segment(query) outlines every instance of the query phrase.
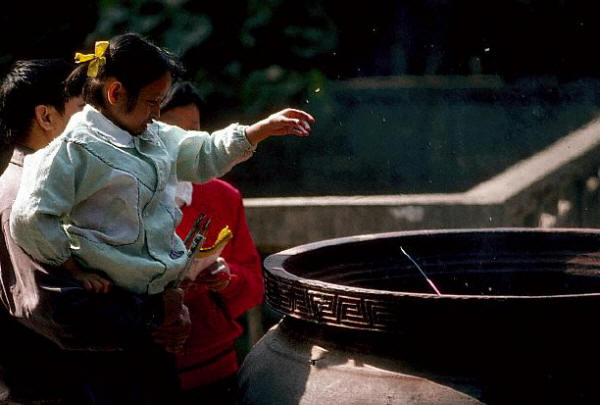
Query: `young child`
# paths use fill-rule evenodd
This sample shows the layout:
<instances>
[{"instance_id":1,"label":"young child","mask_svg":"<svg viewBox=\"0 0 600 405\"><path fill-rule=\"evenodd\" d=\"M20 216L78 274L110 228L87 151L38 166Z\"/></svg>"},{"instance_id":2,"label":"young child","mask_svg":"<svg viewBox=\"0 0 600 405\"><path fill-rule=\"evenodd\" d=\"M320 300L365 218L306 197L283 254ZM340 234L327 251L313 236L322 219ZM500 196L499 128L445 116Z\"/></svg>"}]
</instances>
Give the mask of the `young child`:
<instances>
[{"instance_id":1,"label":"young child","mask_svg":"<svg viewBox=\"0 0 600 405\"><path fill-rule=\"evenodd\" d=\"M75 55L86 63L89 77L84 89L85 109L74 115L62 135L45 148L28 157L25 162L23 180L10 217L10 229L14 238L32 257L41 262L65 268L88 288L97 291L107 291L109 285L101 278L89 278L92 273L105 275L118 286L139 294L157 294L177 278L187 258L183 243L174 231L181 215L174 203L174 195L178 179L201 183L223 174L236 164L250 157L259 142L273 135L293 134L307 137L314 119L302 110L285 109L249 126L234 124L212 134L196 131L188 131L156 121L160 114L160 104L171 85L172 78L179 73L179 66L170 54L137 35L129 33L115 37L108 42L97 42L94 55Z\"/></svg>"},{"instance_id":2,"label":"young child","mask_svg":"<svg viewBox=\"0 0 600 405\"><path fill-rule=\"evenodd\" d=\"M189 310L192 327L184 348L177 358L182 391L182 404L196 404L201 397L205 403L235 404L236 384L236 373L239 367L235 341L243 332L242 326L237 320L245 311L261 303L264 291L260 257L254 244L247 224L240 190L219 178L203 184L180 182L175 201L184 213L176 232L182 237L186 236L199 214L206 214L212 219L204 246L210 246L214 244L221 229L227 225L233 232L233 238L223 250L217 262L224 270L215 275L209 270L183 286L185 297L184 301ZM200 130L202 100L190 82L176 82L163 101L161 111L161 121L189 130Z\"/></svg>"}]
</instances>

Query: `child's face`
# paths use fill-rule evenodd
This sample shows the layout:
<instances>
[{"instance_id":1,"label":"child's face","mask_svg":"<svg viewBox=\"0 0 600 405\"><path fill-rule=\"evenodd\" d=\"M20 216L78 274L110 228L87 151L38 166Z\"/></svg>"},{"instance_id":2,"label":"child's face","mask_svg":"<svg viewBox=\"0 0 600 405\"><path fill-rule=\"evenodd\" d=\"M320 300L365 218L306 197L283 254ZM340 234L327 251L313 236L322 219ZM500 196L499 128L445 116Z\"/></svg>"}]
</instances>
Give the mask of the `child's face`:
<instances>
[{"instance_id":1,"label":"child's face","mask_svg":"<svg viewBox=\"0 0 600 405\"><path fill-rule=\"evenodd\" d=\"M129 132L134 135L138 135L145 131L148 125L152 120L160 117L160 105L167 92L171 85L171 77L170 73L165 73L162 77L142 88L139 93L137 100L132 110L128 110L128 99L125 97L111 108L111 119L118 125Z\"/></svg>"},{"instance_id":2,"label":"child's face","mask_svg":"<svg viewBox=\"0 0 600 405\"><path fill-rule=\"evenodd\" d=\"M200 113L195 104L190 104L183 106L179 106L162 113L161 121L169 124L178 126L186 130L200 130Z\"/></svg>"}]
</instances>

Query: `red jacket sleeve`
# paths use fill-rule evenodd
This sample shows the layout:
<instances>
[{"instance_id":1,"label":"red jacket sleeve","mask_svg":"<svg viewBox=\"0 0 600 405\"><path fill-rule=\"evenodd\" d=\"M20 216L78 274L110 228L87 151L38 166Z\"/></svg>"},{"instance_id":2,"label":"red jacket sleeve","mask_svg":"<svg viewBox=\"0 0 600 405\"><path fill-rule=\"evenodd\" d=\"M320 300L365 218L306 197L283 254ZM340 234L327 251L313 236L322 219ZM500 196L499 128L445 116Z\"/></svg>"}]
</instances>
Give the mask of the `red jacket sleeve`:
<instances>
[{"instance_id":1,"label":"red jacket sleeve","mask_svg":"<svg viewBox=\"0 0 600 405\"><path fill-rule=\"evenodd\" d=\"M211 217L211 223L205 245L210 246L215 240L218 233L225 225L229 226L233 233L233 238L225 248L222 254L230 268L233 276L229 285L218 293L232 318L237 318L245 311L261 303L264 291L261 260L248 229L241 195L239 191L229 184L221 180L213 180L204 184L194 184L192 205L183 207L183 218L176 231L182 238L186 235L197 216L203 213Z\"/></svg>"},{"instance_id":2,"label":"red jacket sleeve","mask_svg":"<svg viewBox=\"0 0 600 405\"><path fill-rule=\"evenodd\" d=\"M235 318L239 316L245 311L261 303L262 301L264 289L260 257L254 244L247 225L243 205L241 197L237 202L237 215L233 231L234 236L223 256L230 268L233 275L231 282L228 287L219 292L225 303L231 316Z\"/></svg>"}]
</instances>

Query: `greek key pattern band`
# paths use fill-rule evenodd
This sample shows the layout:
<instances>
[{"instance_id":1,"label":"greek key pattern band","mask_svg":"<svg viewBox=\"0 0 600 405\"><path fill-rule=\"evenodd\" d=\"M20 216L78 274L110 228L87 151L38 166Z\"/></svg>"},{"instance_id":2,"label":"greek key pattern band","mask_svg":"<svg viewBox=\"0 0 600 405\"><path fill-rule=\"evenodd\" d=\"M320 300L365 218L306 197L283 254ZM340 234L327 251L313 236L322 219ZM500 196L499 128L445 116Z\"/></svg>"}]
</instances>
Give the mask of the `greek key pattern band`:
<instances>
[{"instance_id":1,"label":"greek key pattern band","mask_svg":"<svg viewBox=\"0 0 600 405\"><path fill-rule=\"evenodd\" d=\"M273 275L267 271L265 277L266 303L273 309L283 314L293 317L317 322L323 324L370 330L384 330L395 329L398 325L398 313L400 309L392 302L362 296L358 293L344 293L323 287L313 285L309 286Z\"/></svg>"}]
</instances>

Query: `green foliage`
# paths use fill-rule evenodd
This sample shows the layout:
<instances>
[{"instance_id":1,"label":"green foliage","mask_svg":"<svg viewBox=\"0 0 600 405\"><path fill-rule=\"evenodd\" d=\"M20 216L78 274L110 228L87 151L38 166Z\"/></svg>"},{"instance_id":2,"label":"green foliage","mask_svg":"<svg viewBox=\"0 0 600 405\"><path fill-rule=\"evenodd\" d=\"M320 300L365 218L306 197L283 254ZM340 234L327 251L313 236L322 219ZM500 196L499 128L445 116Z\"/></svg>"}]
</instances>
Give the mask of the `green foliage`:
<instances>
[{"instance_id":1,"label":"green foliage","mask_svg":"<svg viewBox=\"0 0 600 405\"><path fill-rule=\"evenodd\" d=\"M308 89L322 86L325 76L319 68L323 55L330 53L337 43L336 28L318 0L305 0L297 2L287 2L280 0L251 0L247 2L226 1L215 4L186 0L100 0L98 24L87 40L89 47L95 40L105 39L124 32L138 32L179 56L187 70L187 79L193 81L206 103L203 113L210 125L216 126L232 120L250 120L276 109L304 102Z\"/></svg>"},{"instance_id":2,"label":"green foliage","mask_svg":"<svg viewBox=\"0 0 600 405\"><path fill-rule=\"evenodd\" d=\"M187 2L183 0L145 1L141 0L117 1L111 0L100 1L100 17L98 26L91 36L95 39L102 37L107 38L125 32L135 32L156 40L160 40L160 44L181 57L190 49L201 44L210 34L212 30L210 20L205 14L190 14L184 11L183 5Z\"/></svg>"}]
</instances>

